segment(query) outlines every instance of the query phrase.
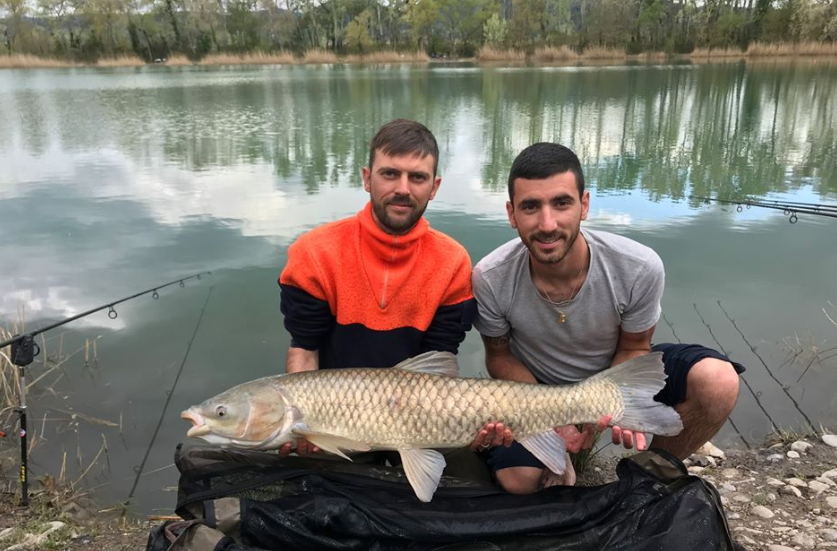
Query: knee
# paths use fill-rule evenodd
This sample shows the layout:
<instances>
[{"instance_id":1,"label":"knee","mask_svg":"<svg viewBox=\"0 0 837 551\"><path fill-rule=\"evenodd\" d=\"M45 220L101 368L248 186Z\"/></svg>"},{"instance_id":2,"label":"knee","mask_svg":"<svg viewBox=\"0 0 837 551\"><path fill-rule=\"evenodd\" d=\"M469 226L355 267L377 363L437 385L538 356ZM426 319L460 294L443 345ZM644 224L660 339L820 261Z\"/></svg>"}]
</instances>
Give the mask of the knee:
<instances>
[{"instance_id":1,"label":"knee","mask_svg":"<svg viewBox=\"0 0 837 551\"><path fill-rule=\"evenodd\" d=\"M740 379L738 374L730 362L712 358L706 358L695 364L689 372L687 382L687 401L690 397L708 415L716 414L725 417L729 415L735 406L739 393Z\"/></svg>"},{"instance_id":2,"label":"knee","mask_svg":"<svg viewBox=\"0 0 837 551\"><path fill-rule=\"evenodd\" d=\"M531 467L511 467L496 471L495 475L498 482L503 489L508 492L514 494L531 494L537 492L540 487L540 481L542 474L542 469Z\"/></svg>"}]
</instances>

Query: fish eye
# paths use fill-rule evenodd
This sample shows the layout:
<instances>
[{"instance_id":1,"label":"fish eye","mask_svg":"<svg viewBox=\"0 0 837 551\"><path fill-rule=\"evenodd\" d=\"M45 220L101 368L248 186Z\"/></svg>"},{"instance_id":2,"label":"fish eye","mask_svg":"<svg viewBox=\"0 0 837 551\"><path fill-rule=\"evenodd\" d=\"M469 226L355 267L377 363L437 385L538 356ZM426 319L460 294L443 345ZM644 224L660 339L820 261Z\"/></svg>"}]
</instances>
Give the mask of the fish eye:
<instances>
[{"instance_id":1,"label":"fish eye","mask_svg":"<svg viewBox=\"0 0 837 551\"><path fill-rule=\"evenodd\" d=\"M227 411L226 407L222 405L223 406L218 406L216 409L216 414L218 417L222 417L226 415Z\"/></svg>"}]
</instances>

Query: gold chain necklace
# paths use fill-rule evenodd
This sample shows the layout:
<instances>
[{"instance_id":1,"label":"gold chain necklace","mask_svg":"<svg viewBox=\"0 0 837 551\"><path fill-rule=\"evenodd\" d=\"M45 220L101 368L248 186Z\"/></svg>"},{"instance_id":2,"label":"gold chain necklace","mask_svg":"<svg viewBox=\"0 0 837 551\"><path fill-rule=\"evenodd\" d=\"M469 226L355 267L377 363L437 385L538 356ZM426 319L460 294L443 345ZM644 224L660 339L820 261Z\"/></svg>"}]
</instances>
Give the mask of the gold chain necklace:
<instances>
[{"instance_id":1,"label":"gold chain necklace","mask_svg":"<svg viewBox=\"0 0 837 551\"><path fill-rule=\"evenodd\" d=\"M548 293L545 289L541 289L539 285L535 284L536 289L540 298L546 300L558 314L558 321L561 323L566 323L567 319L567 315L559 306L564 303L572 301L575 297L581 286L581 282L577 282L569 298L560 302L553 301ZM587 264L583 263L576 277L578 280Z\"/></svg>"}]
</instances>

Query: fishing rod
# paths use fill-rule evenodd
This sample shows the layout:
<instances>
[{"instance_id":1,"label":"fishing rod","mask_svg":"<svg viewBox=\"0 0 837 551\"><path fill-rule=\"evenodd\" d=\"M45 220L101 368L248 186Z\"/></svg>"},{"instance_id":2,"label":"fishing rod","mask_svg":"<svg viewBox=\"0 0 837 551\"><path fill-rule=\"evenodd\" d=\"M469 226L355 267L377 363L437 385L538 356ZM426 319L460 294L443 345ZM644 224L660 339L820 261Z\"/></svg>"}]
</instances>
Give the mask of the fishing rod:
<instances>
[{"instance_id":1,"label":"fishing rod","mask_svg":"<svg viewBox=\"0 0 837 551\"><path fill-rule=\"evenodd\" d=\"M27 413L25 367L31 364L40 353L40 349L34 339L38 335L108 308L108 317L115 320L118 315L114 306L150 293L156 301L159 297L159 290L175 284L185 287L185 282L192 279L200 280L203 275L211 275L211 271L206 271L166 283L103 305L51 324L34 331L16 335L0 344L0 351L7 346L11 346L10 360L12 364L18 367L20 390L20 406L15 410L19 416L19 433L21 444L21 463L19 476L21 487L21 505L29 506L28 487Z\"/></svg>"},{"instance_id":2,"label":"fishing rod","mask_svg":"<svg viewBox=\"0 0 837 551\"><path fill-rule=\"evenodd\" d=\"M755 200L751 199L729 200L707 197L693 196L690 198L700 200L707 204L711 202L730 205L736 205L736 211L741 212L745 207L749 209L752 206L776 210L780 210L788 217L791 224L795 224L798 220L798 214L807 214L832 218L837 218L837 205L832 205L812 203L792 202L782 202L775 200Z\"/></svg>"}]
</instances>

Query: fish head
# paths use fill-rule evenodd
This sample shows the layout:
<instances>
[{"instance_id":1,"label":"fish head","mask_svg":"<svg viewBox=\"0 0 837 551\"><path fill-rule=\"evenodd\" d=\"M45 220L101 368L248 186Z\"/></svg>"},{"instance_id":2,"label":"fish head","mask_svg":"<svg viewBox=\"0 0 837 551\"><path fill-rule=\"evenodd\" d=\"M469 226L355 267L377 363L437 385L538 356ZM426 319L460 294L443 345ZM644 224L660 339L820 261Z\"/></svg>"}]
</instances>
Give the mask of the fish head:
<instances>
[{"instance_id":1,"label":"fish head","mask_svg":"<svg viewBox=\"0 0 837 551\"><path fill-rule=\"evenodd\" d=\"M211 444L254 449L275 449L292 440L291 433L292 427L301 417L297 408L292 405L289 395L279 384L271 380L262 379L237 386L188 409L182 412L180 416L194 424L187 432L188 437L198 438Z\"/></svg>"}]
</instances>

